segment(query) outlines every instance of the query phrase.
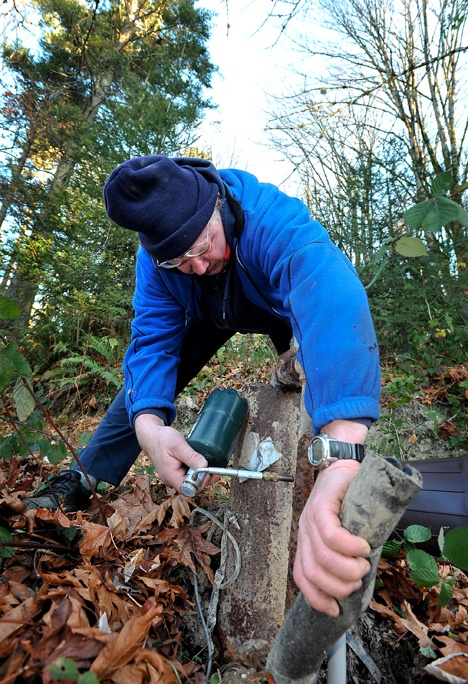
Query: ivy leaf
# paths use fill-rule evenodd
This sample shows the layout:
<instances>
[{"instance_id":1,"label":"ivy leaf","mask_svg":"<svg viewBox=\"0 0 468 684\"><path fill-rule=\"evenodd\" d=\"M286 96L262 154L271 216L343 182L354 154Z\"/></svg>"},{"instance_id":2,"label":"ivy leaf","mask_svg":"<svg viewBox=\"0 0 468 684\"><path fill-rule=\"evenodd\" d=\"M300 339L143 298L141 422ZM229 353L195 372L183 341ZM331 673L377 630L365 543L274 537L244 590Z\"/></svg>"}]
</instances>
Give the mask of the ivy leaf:
<instances>
[{"instance_id":1,"label":"ivy leaf","mask_svg":"<svg viewBox=\"0 0 468 684\"><path fill-rule=\"evenodd\" d=\"M450 188L452 180L452 174L450 171L446 171L437 175L432 182L431 187L431 192L434 197L438 197L444 195Z\"/></svg>"},{"instance_id":2,"label":"ivy leaf","mask_svg":"<svg viewBox=\"0 0 468 684\"><path fill-rule=\"evenodd\" d=\"M69 680L76 681L80 673L74 660L66 657L58 658L52 663L45 668L45 671L50 673L51 677L56 680Z\"/></svg>"},{"instance_id":3,"label":"ivy leaf","mask_svg":"<svg viewBox=\"0 0 468 684\"><path fill-rule=\"evenodd\" d=\"M465 571L468 570L468 526L452 529L446 534L443 553L455 566Z\"/></svg>"},{"instance_id":4,"label":"ivy leaf","mask_svg":"<svg viewBox=\"0 0 468 684\"><path fill-rule=\"evenodd\" d=\"M12 319L16 318L21 315L21 310L15 303L3 296L0 296L0 319Z\"/></svg>"},{"instance_id":5,"label":"ivy leaf","mask_svg":"<svg viewBox=\"0 0 468 684\"><path fill-rule=\"evenodd\" d=\"M18 350L18 345L12 342L8 344L1 350L1 354L11 365L18 374L23 377L31 377L31 369L26 359Z\"/></svg>"},{"instance_id":6,"label":"ivy leaf","mask_svg":"<svg viewBox=\"0 0 468 684\"><path fill-rule=\"evenodd\" d=\"M440 197L434 204L432 210L428 212L422 223L422 228L426 230L430 230L434 232L438 230L445 225L450 222L458 219L459 211L458 212L459 206L454 202L444 197Z\"/></svg>"},{"instance_id":7,"label":"ivy leaf","mask_svg":"<svg viewBox=\"0 0 468 684\"><path fill-rule=\"evenodd\" d=\"M449 604L452 599L453 595L453 588L452 584L446 581L442 581L440 593L439 597L437 602L439 606L445 606Z\"/></svg>"},{"instance_id":8,"label":"ivy leaf","mask_svg":"<svg viewBox=\"0 0 468 684\"><path fill-rule=\"evenodd\" d=\"M419 549L408 551L407 556L408 563L412 571L411 578L418 586L429 587L433 586L439 583L440 579L437 564L434 558L426 552Z\"/></svg>"},{"instance_id":9,"label":"ivy leaf","mask_svg":"<svg viewBox=\"0 0 468 684\"><path fill-rule=\"evenodd\" d=\"M6 558L10 558L15 555L15 551L14 547L6 546L0 546L0 556ZM5 528L0 526L0 540L5 541L12 541L13 538L9 530Z\"/></svg>"},{"instance_id":10,"label":"ivy leaf","mask_svg":"<svg viewBox=\"0 0 468 684\"><path fill-rule=\"evenodd\" d=\"M6 388L10 383L15 374L15 370L8 358L4 353L4 349L0 349L0 391Z\"/></svg>"},{"instance_id":11,"label":"ivy leaf","mask_svg":"<svg viewBox=\"0 0 468 684\"><path fill-rule=\"evenodd\" d=\"M395 556L399 552L402 546L401 542L397 540L389 540L383 544L381 556L384 558Z\"/></svg>"},{"instance_id":12,"label":"ivy leaf","mask_svg":"<svg viewBox=\"0 0 468 684\"><path fill-rule=\"evenodd\" d=\"M411 525L404 530L404 537L409 541L413 543L418 543L428 541L431 537L431 530L427 527L420 525Z\"/></svg>"},{"instance_id":13,"label":"ivy leaf","mask_svg":"<svg viewBox=\"0 0 468 684\"><path fill-rule=\"evenodd\" d=\"M424 244L420 238L414 238L406 236L399 239L394 243L394 247L397 252L403 256L410 257L427 256L427 251Z\"/></svg>"},{"instance_id":14,"label":"ivy leaf","mask_svg":"<svg viewBox=\"0 0 468 684\"><path fill-rule=\"evenodd\" d=\"M468 213L461 205L457 205L458 207L458 214L457 219L463 226L467 226L468 224Z\"/></svg>"},{"instance_id":15,"label":"ivy leaf","mask_svg":"<svg viewBox=\"0 0 468 684\"><path fill-rule=\"evenodd\" d=\"M78 681L77 679L77 684L99 684L99 680L96 674L91 672L85 672L79 676Z\"/></svg>"},{"instance_id":16,"label":"ivy leaf","mask_svg":"<svg viewBox=\"0 0 468 684\"><path fill-rule=\"evenodd\" d=\"M49 462L53 464L53 465L57 465L66 458L67 452L66 445L62 442L52 443L47 440L38 440L38 445L40 449L41 456L46 456Z\"/></svg>"},{"instance_id":17,"label":"ivy leaf","mask_svg":"<svg viewBox=\"0 0 468 684\"><path fill-rule=\"evenodd\" d=\"M431 210L433 206L433 202L429 200L424 201L415 205L408 210L403 214L403 218L410 228L415 229L420 228L426 216Z\"/></svg>"},{"instance_id":18,"label":"ivy leaf","mask_svg":"<svg viewBox=\"0 0 468 684\"><path fill-rule=\"evenodd\" d=\"M33 411L35 407L35 402L22 380L19 377L13 391L13 396L15 403L16 410L18 418L21 422L27 419L28 417Z\"/></svg>"},{"instance_id":19,"label":"ivy leaf","mask_svg":"<svg viewBox=\"0 0 468 684\"><path fill-rule=\"evenodd\" d=\"M74 540L78 533L78 528L76 525L72 525L70 528L66 528L61 526L57 526L56 530L70 541Z\"/></svg>"},{"instance_id":20,"label":"ivy leaf","mask_svg":"<svg viewBox=\"0 0 468 684\"><path fill-rule=\"evenodd\" d=\"M437 657L437 655L435 651L429 646L425 647L420 647L420 650L421 654L427 658L429 658L433 659Z\"/></svg>"}]
</instances>

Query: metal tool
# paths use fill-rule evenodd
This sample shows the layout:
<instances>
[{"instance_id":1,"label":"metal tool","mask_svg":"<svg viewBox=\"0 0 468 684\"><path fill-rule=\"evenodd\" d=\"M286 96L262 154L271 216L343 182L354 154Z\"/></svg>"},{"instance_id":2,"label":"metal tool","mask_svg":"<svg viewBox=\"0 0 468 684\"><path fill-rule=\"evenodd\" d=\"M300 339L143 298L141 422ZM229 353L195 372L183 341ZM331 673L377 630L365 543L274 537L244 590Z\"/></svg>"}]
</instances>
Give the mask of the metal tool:
<instances>
[{"instance_id":1,"label":"metal tool","mask_svg":"<svg viewBox=\"0 0 468 684\"><path fill-rule=\"evenodd\" d=\"M240 477L248 479L262 479L269 482L277 482L281 481L288 482L294 482L294 477L291 475L283 475L275 472L267 471L253 471L242 469L225 468L208 466L189 470L185 479L181 487L181 491L186 495L192 497L196 495L206 473L207 474L232 477Z\"/></svg>"},{"instance_id":2,"label":"metal tool","mask_svg":"<svg viewBox=\"0 0 468 684\"><path fill-rule=\"evenodd\" d=\"M204 456L208 462L209 466L224 467L228 464L239 436L246 420L248 411L248 403L245 398L240 397L236 390L230 388L223 390L217 389L212 392L206 401L200 413L187 438L187 443L196 451ZM181 491L188 496L195 496L206 474L198 469L195 476L193 469L189 469L181 486Z\"/></svg>"}]
</instances>

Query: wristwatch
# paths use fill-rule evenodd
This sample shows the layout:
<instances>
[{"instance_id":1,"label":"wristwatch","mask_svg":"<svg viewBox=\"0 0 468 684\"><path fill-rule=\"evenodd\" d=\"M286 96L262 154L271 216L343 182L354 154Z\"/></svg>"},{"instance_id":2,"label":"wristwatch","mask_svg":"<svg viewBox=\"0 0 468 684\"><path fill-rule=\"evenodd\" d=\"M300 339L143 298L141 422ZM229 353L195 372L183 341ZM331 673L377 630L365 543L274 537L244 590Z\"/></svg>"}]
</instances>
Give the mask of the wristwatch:
<instances>
[{"instance_id":1,"label":"wristwatch","mask_svg":"<svg viewBox=\"0 0 468 684\"><path fill-rule=\"evenodd\" d=\"M334 462L343 459L350 459L360 462L364 459L365 453L363 444L352 444L336 440L330 437L327 434L323 433L314 437L311 441L308 450L308 458L313 468L319 470L326 468Z\"/></svg>"}]
</instances>

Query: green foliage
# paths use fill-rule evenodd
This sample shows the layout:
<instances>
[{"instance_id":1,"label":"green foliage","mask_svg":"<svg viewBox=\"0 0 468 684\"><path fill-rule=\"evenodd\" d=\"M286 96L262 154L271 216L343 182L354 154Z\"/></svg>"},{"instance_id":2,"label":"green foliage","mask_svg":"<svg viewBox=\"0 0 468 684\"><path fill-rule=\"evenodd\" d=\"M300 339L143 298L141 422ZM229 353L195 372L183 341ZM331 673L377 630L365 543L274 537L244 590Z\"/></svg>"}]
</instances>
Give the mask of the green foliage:
<instances>
[{"instance_id":1,"label":"green foliage","mask_svg":"<svg viewBox=\"0 0 468 684\"><path fill-rule=\"evenodd\" d=\"M416 394L417 386L415 376L411 373L407 375L396 375L393 373L389 378L386 369L383 369L382 376L385 381L385 390L393 398L386 402L379 421L381 431L384 436L379 445L379 453L383 456L392 456L400 460L402 456L400 446L399 430L403 426L403 422L402 418L398 416L398 408L413 400Z\"/></svg>"},{"instance_id":2,"label":"green foliage","mask_svg":"<svg viewBox=\"0 0 468 684\"><path fill-rule=\"evenodd\" d=\"M0 442L0 458L10 460L15 455L24 457L37 451L41 457L46 457L52 464L58 464L67 456L67 450L64 442L51 439L45 439L46 431L46 426L43 413L39 409L40 403L33 391L31 383L32 373L29 364L16 343L8 343L4 331L0 330L0 403L5 432ZM4 298L0 298L0 311L6 314L9 319L20 314L19 309L14 306L10 306L11 302ZM14 420L10 407L14 406L18 421Z\"/></svg>"},{"instance_id":3,"label":"green foliage","mask_svg":"<svg viewBox=\"0 0 468 684\"><path fill-rule=\"evenodd\" d=\"M454 365L462 358L468 332L466 318L459 304L465 291L464 276L466 264L456 262L456 252L463 248L446 239L447 224L466 225L468 217L462 205L444 196L454 182L450 171L435 176L430 185L429 197L404 213L405 222L393 218L393 234L378 242L379 246L360 269L362 279L366 282L380 346L382 358L396 364L408 376L417 375L417 384L437 366ZM453 196L465 189L464 185L452 191ZM392 220L390 212L387 220Z\"/></svg>"},{"instance_id":4,"label":"green foliage","mask_svg":"<svg viewBox=\"0 0 468 684\"><path fill-rule=\"evenodd\" d=\"M13 342L8 342L6 336L0 333L0 392L3 392L10 385L14 383L12 390L12 396L18 418L21 421L25 420L33 411L35 403L30 391L29 379L31 376L31 370L27 361L23 355L19 350L19 345ZM20 310L14 304L4 297L0 297L0 321L3 313L6 319L12 319L20 315Z\"/></svg>"},{"instance_id":5,"label":"green foliage","mask_svg":"<svg viewBox=\"0 0 468 684\"><path fill-rule=\"evenodd\" d=\"M424 551L419 549L409 549L406 555L408 564L412 571L411 578L418 586L429 587L433 586L439 583L439 576L437 563L433 557Z\"/></svg>"},{"instance_id":6,"label":"green foliage","mask_svg":"<svg viewBox=\"0 0 468 684\"><path fill-rule=\"evenodd\" d=\"M424 244L420 238L406 236L398 239L393 243L394 248L396 252L403 256L408 257L412 257L427 256L427 250Z\"/></svg>"},{"instance_id":7,"label":"green foliage","mask_svg":"<svg viewBox=\"0 0 468 684\"><path fill-rule=\"evenodd\" d=\"M34 3L38 43L34 50L19 43L9 44L6 38L1 46L5 76L0 94L0 119L9 158L0 175L6 216L0 256L4 292L24 310L13 326L21 338L27 330L30 316L34 312L34 339L45 356L52 335L65 335L67 328L73 333L78 319L65 316L62 307L70 308L70 298L86 299L92 304L81 329L91 334L123 335L122 325L129 317L133 268L137 234L118 228L107 219L102 199L102 188L111 170L128 157L158 153L173 154L194 141L194 129L211 102L204 96L214 71L207 48L211 15L192 0L171 0L162 4L155 0L142 0L137 7L113 1L96 6L91 13L87 3L70 0L39 0ZM102 303L100 309L94 302L99 298Z\"/></svg>"},{"instance_id":8,"label":"green foliage","mask_svg":"<svg viewBox=\"0 0 468 684\"><path fill-rule=\"evenodd\" d=\"M464 526L450 531L445 535L445 542L443 546L443 552L456 566L465 571L468 571L468 526Z\"/></svg>"},{"instance_id":9,"label":"green foliage","mask_svg":"<svg viewBox=\"0 0 468 684\"><path fill-rule=\"evenodd\" d=\"M54 367L44 373L43 378L58 387L72 385L85 392L90 392L96 384L102 381L102 401L116 394L117 389L121 387L123 381L121 367L124 350L121 339L105 337L99 338L92 335L83 335L83 341L84 347L79 355L66 356L67 348L64 344L60 348L63 357Z\"/></svg>"},{"instance_id":10,"label":"green foliage","mask_svg":"<svg viewBox=\"0 0 468 684\"><path fill-rule=\"evenodd\" d=\"M438 602L439 606L446 606L452 599L454 585L458 575L458 571L454 572L453 576L445 579L440 576L437 563L434 557L422 549L415 548L415 544L427 542L431 537L431 532L429 528L419 525L412 525L404 530L404 541L399 541L394 539L390 540L383 545L382 556L386 558L397 555L401 550L405 553L408 564L411 570L411 578L416 585L423 587L431 587L440 584L440 591ZM446 536L442 528L439 537L439 545L443 559L447 559L458 568L468 570L468 526L463 526L449 531Z\"/></svg>"},{"instance_id":11,"label":"green foliage","mask_svg":"<svg viewBox=\"0 0 468 684\"><path fill-rule=\"evenodd\" d=\"M411 229L417 229L421 228L429 231L436 232L449 223L453 221L457 221L464 226L468 226L468 214L462 206L445 196L450 189L453 181L452 171L447 171L437 175L431 183L431 199L425 200L415 205L406 211L403 216L405 221Z\"/></svg>"},{"instance_id":12,"label":"green foliage","mask_svg":"<svg viewBox=\"0 0 468 684\"><path fill-rule=\"evenodd\" d=\"M399 399L406 401L413 397L417 387L414 375L410 374L411 375L403 375L395 376L391 379L387 380L385 387L390 394L395 395Z\"/></svg>"},{"instance_id":13,"label":"green foliage","mask_svg":"<svg viewBox=\"0 0 468 684\"><path fill-rule=\"evenodd\" d=\"M10 558L15 555L15 551L14 547L0 545L0 556L4 558ZM12 541L13 538L9 530L1 526L0 527L0 541Z\"/></svg>"},{"instance_id":14,"label":"green foliage","mask_svg":"<svg viewBox=\"0 0 468 684\"><path fill-rule=\"evenodd\" d=\"M14 303L2 296L0 296L0 319L13 319L19 316L21 312L20 308Z\"/></svg>"},{"instance_id":15,"label":"green foliage","mask_svg":"<svg viewBox=\"0 0 468 684\"><path fill-rule=\"evenodd\" d=\"M57 531L69 541L71 542L72 541L76 538L79 533L79 528L75 525L70 526L72 527L68 527L56 526Z\"/></svg>"},{"instance_id":16,"label":"green foliage","mask_svg":"<svg viewBox=\"0 0 468 684\"><path fill-rule=\"evenodd\" d=\"M100 681L95 673L88 672L83 674L80 674L75 661L70 658L65 657L63 658L59 658L43 669L49 674L51 682L62 681L72 682L75 684L99 684Z\"/></svg>"}]
</instances>

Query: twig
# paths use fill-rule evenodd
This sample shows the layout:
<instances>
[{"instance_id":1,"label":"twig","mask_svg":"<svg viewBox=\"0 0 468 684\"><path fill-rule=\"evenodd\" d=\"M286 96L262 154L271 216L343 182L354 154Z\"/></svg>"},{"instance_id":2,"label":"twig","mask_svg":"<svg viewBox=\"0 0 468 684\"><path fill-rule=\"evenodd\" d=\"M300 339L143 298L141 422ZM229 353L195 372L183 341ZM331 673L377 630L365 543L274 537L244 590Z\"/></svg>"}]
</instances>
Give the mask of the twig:
<instances>
[{"instance_id":1,"label":"twig","mask_svg":"<svg viewBox=\"0 0 468 684\"><path fill-rule=\"evenodd\" d=\"M48 551L53 551L57 553L61 552L64 553L77 553L69 547L63 545L48 543L41 543L29 541L0 540L0 547L9 547L29 549L33 549L37 551L43 550Z\"/></svg>"}]
</instances>

